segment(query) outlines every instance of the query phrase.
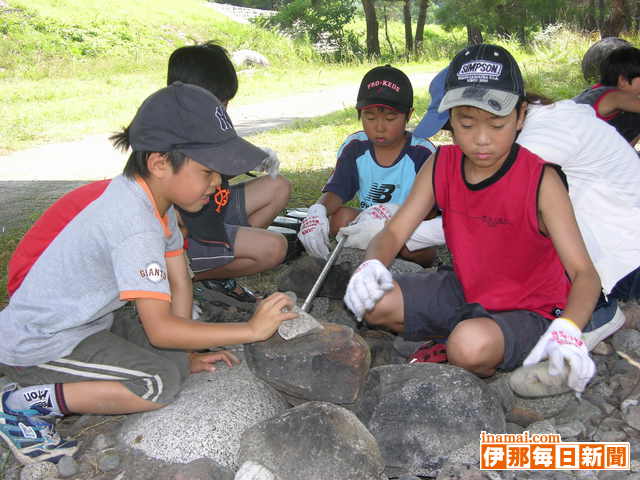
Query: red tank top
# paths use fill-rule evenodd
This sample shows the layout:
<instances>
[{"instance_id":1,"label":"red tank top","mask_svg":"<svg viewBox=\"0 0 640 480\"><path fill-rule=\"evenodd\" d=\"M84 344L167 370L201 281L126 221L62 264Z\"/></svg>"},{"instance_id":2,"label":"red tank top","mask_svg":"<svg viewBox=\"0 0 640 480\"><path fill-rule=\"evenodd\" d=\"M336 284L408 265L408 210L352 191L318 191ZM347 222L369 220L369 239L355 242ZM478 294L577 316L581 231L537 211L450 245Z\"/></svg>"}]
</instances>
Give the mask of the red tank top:
<instances>
[{"instance_id":1,"label":"red tank top","mask_svg":"<svg viewBox=\"0 0 640 480\"><path fill-rule=\"evenodd\" d=\"M499 171L489 178L476 185L468 184L464 178L462 150L456 145L440 147L435 161L433 182L436 202L443 215L443 226L447 245L452 255L454 270L462 286L466 302L480 304L489 311L527 310L536 312L547 318L555 318L566 305L570 283L551 240L539 231L537 211L537 197L544 167L547 163L524 148L514 143L511 153Z\"/></svg>"}]
</instances>

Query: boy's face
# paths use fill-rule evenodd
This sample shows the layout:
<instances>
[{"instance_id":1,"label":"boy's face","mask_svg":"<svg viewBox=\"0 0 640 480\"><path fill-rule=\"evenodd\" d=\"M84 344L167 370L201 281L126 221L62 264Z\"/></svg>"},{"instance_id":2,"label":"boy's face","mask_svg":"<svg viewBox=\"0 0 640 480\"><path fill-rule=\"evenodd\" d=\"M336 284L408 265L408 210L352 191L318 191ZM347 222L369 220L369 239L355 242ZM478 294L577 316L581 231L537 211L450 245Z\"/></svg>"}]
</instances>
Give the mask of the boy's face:
<instances>
[{"instance_id":1,"label":"boy's face","mask_svg":"<svg viewBox=\"0 0 640 480\"><path fill-rule=\"evenodd\" d=\"M407 114L401 113L390 108L374 106L374 107L362 109L361 113L361 117L363 128L369 139L375 146L382 147L393 147L400 143L404 143L404 136L406 125Z\"/></svg>"},{"instance_id":2,"label":"boy's face","mask_svg":"<svg viewBox=\"0 0 640 480\"><path fill-rule=\"evenodd\" d=\"M523 127L525 106L524 101L519 116L515 108L508 116L501 117L476 107L464 106L456 107L451 110L450 119L454 134L456 144L460 146L465 155L476 167L485 168L492 168L499 167L507 157L515 140L518 131Z\"/></svg>"},{"instance_id":3,"label":"boy's face","mask_svg":"<svg viewBox=\"0 0 640 480\"><path fill-rule=\"evenodd\" d=\"M220 174L189 158L187 158L182 166L177 172L173 172L168 180L168 194L172 203L189 212L199 212L209 201L211 195L217 186L221 184L222 179Z\"/></svg>"},{"instance_id":4,"label":"boy's face","mask_svg":"<svg viewBox=\"0 0 640 480\"><path fill-rule=\"evenodd\" d=\"M640 77L636 77L629 81L621 75L620 76L618 82L618 88L628 92L635 95L640 96Z\"/></svg>"}]
</instances>

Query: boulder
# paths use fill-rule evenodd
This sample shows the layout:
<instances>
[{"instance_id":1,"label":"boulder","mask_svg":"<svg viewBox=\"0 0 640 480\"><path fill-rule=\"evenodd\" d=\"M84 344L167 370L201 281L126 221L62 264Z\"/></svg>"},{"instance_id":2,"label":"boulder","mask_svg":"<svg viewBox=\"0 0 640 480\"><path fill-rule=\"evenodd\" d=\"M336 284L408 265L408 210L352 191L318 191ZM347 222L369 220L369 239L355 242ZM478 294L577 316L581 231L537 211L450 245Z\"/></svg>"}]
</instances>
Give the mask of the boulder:
<instances>
[{"instance_id":1,"label":"boulder","mask_svg":"<svg viewBox=\"0 0 640 480\"><path fill-rule=\"evenodd\" d=\"M231 58L232 62L238 67L256 67L254 66L266 67L270 66L269 60L263 55L253 50L243 49L244 50L239 50L232 53Z\"/></svg>"},{"instance_id":2,"label":"boulder","mask_svg":"<svg viewBox=\"0 0 640 480\"><path fill-rule=\"evenodd\" d=\"M582 72L584 77L588 82L593 83L598 82L600 75L600 65L603 59L615 49L624 46L631 46L631 44L625 40L615 37L606 37L593 44L590 47L584 55L582 61Z\"/></svg>"},{"instance_id":3,"label":"boulder","mask_svg":"<svg viewBox=\"0 0 640 480\"><path fill-rule=\"evenodd\" d=\"M288 405L281 395L251 373L244 362L231 368L219 361L216 372L207 372L191 375L185 383L179 396L174 402L159 410L132 416L123 424L120 434L122 440L127 446L140 451L149 457L172 463L187 463L202 458L208 458L225 467L237 470L236 456L240 443L240 437L245 429L286 410ZM242 358L241 352L237 352L238 357Z\"/></svg>"},{"instance_id":4,"label":"boulder","mask_svg":"<svg viewBox=\"0 0 640 480\"><path fill-rule=\"evenodd\" d=\"M370 353L366 342L349 327L331 323L321 323L325 328L321 331L287 341L276 335L265 341L246 345L244 351L248 366L255 376L263 380L285 395L292 404L313 400L324 401L339 404L350 404L356 401L360 393L368 372L370 363Z\"/></svg>"},{"instance_id":5,"label":"boulder","mask_svg":"<svg viewBox=\"0 0 640 480\"><path fill-rule=\"evenodd\" d=\"M375 439L353 413L340 406L323 402L308 402L303 405L297 406L278 416L265 421L246 430L242 437L238 458L241 463L252 462L261 466L273 473L278 480L298 480L302 479L315 480L383 480L384 465L381 454Z\"/></svg>"},{"instance_id":6,"label":"boulder","mask_svg":"<svg viewBox=\"0 0 640 480\"><path fill-rule=\"evenodd\" d=\"M472 464L478 458L480 431L495 432L505 432L506 424L499 397L484 382L471 373L455 366L429 363L379 366L371 370L362 394L354 409L360 419L377 440L385 461L387 475L392 476L406 474L433 477L448 460ZM451 458L455 452L456 458Z\"/></svg>"}]
</instances>

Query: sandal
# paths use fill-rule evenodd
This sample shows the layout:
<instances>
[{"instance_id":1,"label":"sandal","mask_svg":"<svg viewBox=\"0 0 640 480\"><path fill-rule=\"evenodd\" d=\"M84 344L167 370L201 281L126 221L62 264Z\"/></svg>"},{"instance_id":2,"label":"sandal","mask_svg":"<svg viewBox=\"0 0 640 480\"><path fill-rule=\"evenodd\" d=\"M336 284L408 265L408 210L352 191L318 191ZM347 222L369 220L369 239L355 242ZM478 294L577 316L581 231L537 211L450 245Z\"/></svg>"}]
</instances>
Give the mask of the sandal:
<instances>
[{"instance_id":1,"label":"sandal","mask_svg":"<svg viewBox=\"0 0 640 480\"><path fill-rule=\"evenodd\" d=\"M409 358L408 363L447 363L446 344L440 343L435 343L432 341L428 341L417 349Z\"/></svg>"},{"instance_id":2,"label":"sandal","mask_svg":"<svg viewBox=\"0 0 640 480\"><path fill-rule=\"evenodd\" d=\"M232 298L240 302L255 303L258 300L263 298L249 289L238 284L235 279L225 279L223 280L205 280L201 281L202 286L208 289L219 292Z\"/></svg>"}]
</instances>

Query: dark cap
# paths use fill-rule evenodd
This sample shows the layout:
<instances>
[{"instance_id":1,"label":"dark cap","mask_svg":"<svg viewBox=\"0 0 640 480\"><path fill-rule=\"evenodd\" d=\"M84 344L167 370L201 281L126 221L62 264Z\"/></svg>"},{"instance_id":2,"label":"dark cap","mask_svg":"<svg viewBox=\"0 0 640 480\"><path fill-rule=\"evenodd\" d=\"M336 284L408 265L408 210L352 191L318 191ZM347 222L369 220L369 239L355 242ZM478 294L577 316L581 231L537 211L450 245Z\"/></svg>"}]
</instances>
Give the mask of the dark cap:
<instances>
[{"instance_id":1,"label":"dark cap","mask_svg":"<svg viewBox=\"0 0 640 480\"><path fill-rule=\"evenodd\" d=\"M157 91L146 99L139 108L128 129L129 141L134 151L164 152L178 151L220 174L234 176L254 169L267 155L264 151L238 136L223 106L215 96L203 88L193 85L174 82L169 86Z\"/></svg>"},{"instance_id":2,"label":"dark cap","mask_svg":"<svg viewBox=\"0 0 640 480\"><path fill-rule=\"evenodd\" d=\"M375 106L388 107L402 113L407 113L413 108L413 91L411 83L408 77L400 70L389 65L374 68L365 74L359 88L356 106L357 109L364 109Z\"/></svg>"},{"instance_id":3,"label":"dark cap","mask_svg":"<svg viewBox=\"0 0 640 480\"><path fill-rule=\"evenodd\" d=\"M451 63L445 83L445 94L437 111L442 112L458 106L473 106L489 112L499 116L509 115L516 105L519 98L525 95L524 85L521 73L516 61L508 51L500 46L485 44L480 44L466 48L457 54Z\"/></svg>"}]
</instances>

